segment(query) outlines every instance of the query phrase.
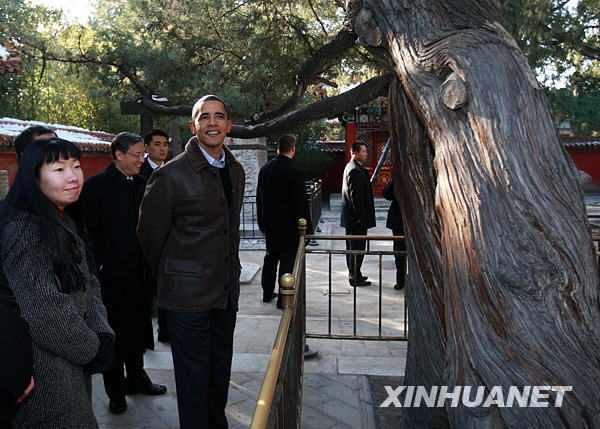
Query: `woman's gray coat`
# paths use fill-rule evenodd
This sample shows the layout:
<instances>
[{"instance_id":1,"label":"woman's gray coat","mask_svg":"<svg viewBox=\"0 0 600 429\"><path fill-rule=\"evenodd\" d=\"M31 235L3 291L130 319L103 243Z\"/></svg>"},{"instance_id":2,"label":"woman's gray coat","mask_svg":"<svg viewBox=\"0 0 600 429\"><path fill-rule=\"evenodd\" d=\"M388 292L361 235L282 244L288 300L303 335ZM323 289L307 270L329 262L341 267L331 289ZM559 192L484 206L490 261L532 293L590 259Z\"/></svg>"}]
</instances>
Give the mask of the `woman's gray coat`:
<instances>
[{"instance_id":1,"label":"woman's gray coat","mask_svg":"<svg viewBox=\"0 0 600 429\"><path fill-rule=\"evenodd\" d=\"M67 217L58 223L74 237L76 250L82 257L79 266L83 275L84 287L70 293L60 292L49 254L45 252L40 240L40 229L35 216L22 210L5 224L0 236L0 253L3 271L19 305L24 319L29 323L33 346L34 377L36 385L32 392L22 403L13 424L15 428L54 428L67 429L94 428L98 426L92 410L90 376L84 372L83 366L91 361L97 352L99 345L98 333L113 333L107 322L106 311L101 301L98 282L88 269L83 240L78 236L74 223Z\"/></svg>"}]
</instances>

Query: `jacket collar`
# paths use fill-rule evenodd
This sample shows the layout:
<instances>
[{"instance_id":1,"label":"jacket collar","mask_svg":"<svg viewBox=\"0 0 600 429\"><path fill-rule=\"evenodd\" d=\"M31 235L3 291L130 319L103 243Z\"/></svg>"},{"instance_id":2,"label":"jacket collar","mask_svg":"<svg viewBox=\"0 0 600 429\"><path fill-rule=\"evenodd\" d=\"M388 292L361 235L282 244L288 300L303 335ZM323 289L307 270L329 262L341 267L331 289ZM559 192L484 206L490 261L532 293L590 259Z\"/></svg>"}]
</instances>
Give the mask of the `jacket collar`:
<instances>
[{"instance_id":1,"label":"jacket collar","mask_svg":"<svg viewBox=\"0 0 600 429\"><path fill-rule=\"evenodd\" d=\"M110 165L106 168L105 172L106 170L107 175L118 182L122 182L126 183L127 179L127 178L121 171L116 168L114 161L109 164ZM139 179L139 175L134 175L136 176L131 176L133 177L133 181L134 183L138 183Z\"/></svg>"},{"instance_id":2,"label":"jacket collar","mask_svg":"<svg viewBox=\"0 0 600 429\"><path fill-rule=\"evenodd\" d=\"M206 168L211 167L206 158L200 149L198 145L197 137L193 136L188 142L185 147L185 152L193 166L195 171L199 171ZM223 145L222 147L225 154L225 168L231 168L238 165L241 166L226 145Z\"/></svg>"}]
</instances>

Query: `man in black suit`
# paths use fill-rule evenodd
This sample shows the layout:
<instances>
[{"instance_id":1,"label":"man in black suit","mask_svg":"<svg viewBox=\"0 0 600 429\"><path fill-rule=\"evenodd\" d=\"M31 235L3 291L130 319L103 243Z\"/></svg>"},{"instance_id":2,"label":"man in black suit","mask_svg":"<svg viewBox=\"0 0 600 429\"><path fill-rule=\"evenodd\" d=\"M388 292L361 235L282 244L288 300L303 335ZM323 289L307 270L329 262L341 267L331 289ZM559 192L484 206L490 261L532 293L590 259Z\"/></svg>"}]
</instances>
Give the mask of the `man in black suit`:
<instances>
[{"instance_id":1,"label":"man in black suit","mask_svg":"<svg viewBox=\"0 0 600 429\"><path fill-rule=\"evenodd\" d=\"M305 188L303 171L292 160L296 151L295 146L296 140L294 136L285 135L279 138L277 146L278 156L263 166L259 173L257 191L257 209L259 229L265 234L267 252L264 259L261 282L263 290L263 302L269 302L277 297L277 307L281 309L281 298L274 292L277 268L279 263L279 279L283 274L292 272L297 248L299 241L298 220L302 218L307 219L307 234L312 233L311 221Z\"/></svg>"},{"instance_id":2,"label":"man in black suit","mask_svg":"<svg viewBox=\"0 0 600 429\"><path fill-rule=\"evenodd\" d=\"M163 166L169 154L169 138L167 133L159 129L155 129L144 135L144 146L147 156L141 167L139 174L148 179L155 169Z\"/></svg>"},{"instance_id":3,"label":"man in black suit","mask_svg":"<svg viewBox=\"0 0 600 429\"><path fill-rule=\"evenodd\" d=\"M145 190L146 179L139 174L144 157L144 146L140 135L124 132L117 135L111 143L113 161L105 171L91 177L85 182L82 199L86 224L91 237L93 252L98 266L103 302L106 308L109 322L115 333L115 353L117 362L113 369L103 375L105 389L110 401L108 410L115 415L127 411L126 394L142 393L149 395L159 395L168 392L165 386L153 384L144 369L143 357L145 350L154 348L151 315L152 289L148 281L150 273L136 234L139 207Z\"/></svg>"},{"instance_id":4,"label":"man in black suit","mask_svg":"<svg viewBox=\"0 0 600 429\"><path fill-rule=\"evenodd\" d=\"M368 155L366 145L360 141L351 145L352 158L345 167L342 186L342 202L341 225L346 231L346 235L366 235L369 228L376 226L373 194L368 172L362 165L366 162ZM349 272L349 282L351 286L368 286L372 283L366 277L362 276L361 269L364 255L347 255L346 259ZM366 240L346 240L346 250L366 250Z\"/></svg>"},{"instance_id":5,"label":"man in black suit","mask_svg":"<svg viewBox=\"0 0 600 429\"><path fill-rule=\"evenodd\" d=\"M386 227L392 230L393 236L403 236L404 234L402 216L399 204L394 194L393 187L393 178L385 186L383 190L383 195L387 200L391 200L392 202L389 208L386 223ZM394 256L396 269L396 283L393 288L396 290L400 290L405 286L406 270L406 255L399 255L395 254ZM393 251L406 251L406 242L396 240L393 244Z\"/></svg>"},{"instance_id":6,"label":"man in black suit","mask_svg":"<svg viewBox=\"0 0 600 429\"><path fill-rule=\"evenodd\" d=\"M140 170L140 175L149 179L154 170L163 166L169 154L169 138L167 133L159 129L155 129L144 135L144 146L147 156ZM157 339L161 342L168 342L169 338L165 312L159 308L157 310L158 334ZM156 279L151 278L152 288L155 292L157 288ZM154 306L154 301L152 305Z\"/></svg>"}]
</instances>

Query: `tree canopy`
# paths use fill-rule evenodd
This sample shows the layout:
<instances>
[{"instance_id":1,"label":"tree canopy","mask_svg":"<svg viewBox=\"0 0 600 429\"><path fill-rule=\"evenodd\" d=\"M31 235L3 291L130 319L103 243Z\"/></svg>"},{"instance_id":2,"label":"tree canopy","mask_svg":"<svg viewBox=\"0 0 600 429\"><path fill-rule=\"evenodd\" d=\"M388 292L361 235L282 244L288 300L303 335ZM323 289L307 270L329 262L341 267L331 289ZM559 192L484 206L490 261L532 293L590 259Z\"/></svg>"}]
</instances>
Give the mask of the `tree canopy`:
<instances>
[{"instance_id":1,"label":"tree canopy","mask_svg":"<svg viewBox=\"0 0 600 429\"><path fill-rule=\"evenodd\" d=\"M6 100L0 114L72 124L115 131L136 127L135 118L119 116L118 102L125 99L148 98L152 94L168 98L173 105L191 105L200 94L216 92L227 99L238 122L255 126L312 101L315 85L326 85L329 95L338 94L336 88L379 75L382 71L374 55L355 42L356 36L344 30L345 5L340 1L318 0L210 0L199 2L184 0L98 0L89 24L71 23L58 11L30 4L27 0L8 0L0 5L0 41L11 43L22 51L26 75L6 77L0 81L0 92ZM539 72L553 70L549 77L571 73L563 89L554 89L557 80L547 79L548 91L558 120L569 119L580 134L600 133L600 120L589 107L598 101L595 89L599 74L597 63L591 60L598 57L598 0L580 0L575 8L569 8L566 1L546 0L503 0L505 25L527 55L531 65Z\"/></svg>"}]
</instances>

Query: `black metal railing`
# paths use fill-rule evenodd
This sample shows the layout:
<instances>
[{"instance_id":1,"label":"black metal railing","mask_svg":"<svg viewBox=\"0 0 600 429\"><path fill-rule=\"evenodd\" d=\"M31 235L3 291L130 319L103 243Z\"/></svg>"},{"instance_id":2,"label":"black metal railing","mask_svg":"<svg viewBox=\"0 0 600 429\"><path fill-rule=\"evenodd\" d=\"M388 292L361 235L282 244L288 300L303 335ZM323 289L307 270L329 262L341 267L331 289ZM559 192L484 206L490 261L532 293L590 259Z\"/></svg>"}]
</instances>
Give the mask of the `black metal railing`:
<instances>
[{"instance_id":1,"label":"black metal railing","mask_svg":"<svg viewBox=\"0 0 600 429\"><path fill-rule=\"evenodd\" d=\"M240 238L245 239L264 239L264 234L259 230L258 223L258 219L256 199L256 195L252 194L244 195L240 218ZM305 186L313 225L317 224L321 217L322 209L322 201L321 180L306 181Z\"/></svg>"},{"instance_id":2,"label":"black metal railing","mask_svg":"<svg viewBox=\"0 0 600 429\"><path fill-rule=\"evenodd\" d=\"M240 238L245 239L257 239L264 238L264 234L259 230L258 223L258 216L256 199L256 195L244 195L240 217Z\"/></svg>"},{"instance_id":3,"label":"black metal railing","mask_svg":"<svg viewBox=\"0 0 600 429\"><path fill-rule=\"evenodd\" d=\"M592 214L588 216L590 224L590 228L592 236L593 241L599 268L600 270L600 214Z\"/></svg>"},{"instance_id":4,"label":"black metal railing","mask_svg":"<svg viewBox=\"0 0 600 429\"><path fill-rule=\"evenodd\" d=\"M316 338L368 340L407 340L407 330L406 304L404 308L404 334L399 336L387 336L382 334L382 256L407 253L370 249L370 241L393 240L404 240L404 237L392 236L305 236L306 222L301 230L301 238L297 251L293 274L285 274L280 281L280 292L283 297L283 311L280 323L251 424L252 429L275 428L299 428L301 423L303 356L305 341L307 337ZM374 255L379 257L379 335L366 336L357 334L356 322L357 318L356 289L354 287L354 306L353 310L354 330L353 335L333 334L331 326L332 288L332 271L331 258L333 254L348 255ZM329 320L327 333L306 333L306 254L329 254ZM369 244L366 251L318 250L307 251L304 244L313 238L326 240L367 239Z\"/></svg>"},{"instance_id":5,"label":"black metal railing","mask_svg":"<svg viewBox=\"0 0 600 429\"><path fill-rule=\"evenodd\" d=\"M375 241L405 241L405 236L352 236L318 235L319 236L307 236L308 240L317 239L322 243L328 240L336 241L352 239L357 240L367 240L366 250L332 250L328 249L306 250L305 254L327 255L328 261L328 278L327 294L328 298L327 315L327 332L321 332L310 331L305 334L307 338L358 340L399 341L408 341L408 321L407 300L403 298L403 310L400 314L402 321L402 333L398 335L384 335L383 330L383 256L389 256L400 255L406 257L406 251L371 250L371 243ZM352 334L335 333L332 328L333 292L333 274L332 259L333 255L344 255L344 261L347 254L354 258L369 255L378 257L378 277L376 282L378 298L376 319L377 327L377 334L369 335L358 335L358 301L359 287L353 287L351 291L352 297ZM370 318L362 315L360 320L367 320L371 326Z\"/></svg>"}]
</instances>

